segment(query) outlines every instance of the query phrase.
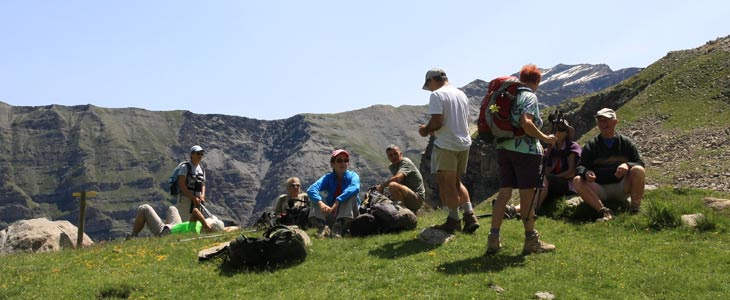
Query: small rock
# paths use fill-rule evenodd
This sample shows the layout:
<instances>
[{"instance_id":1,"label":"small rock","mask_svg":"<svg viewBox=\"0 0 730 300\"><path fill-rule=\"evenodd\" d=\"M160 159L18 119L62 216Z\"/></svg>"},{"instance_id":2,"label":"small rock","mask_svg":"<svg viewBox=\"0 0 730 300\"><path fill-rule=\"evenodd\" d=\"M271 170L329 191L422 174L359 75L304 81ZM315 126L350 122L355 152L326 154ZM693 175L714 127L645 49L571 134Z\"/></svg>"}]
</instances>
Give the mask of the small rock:
<instances>
[{"instance_id":1,"label":"small rock","mask_svg":"<svg viewBox=\"0 0 730 300\"><path fill-rule=\"evenodd\" d=\"M682 222L687 226L692 227L696 227L697 225L697 220L704 217L705 216L701 213L695 213L697 214L692 214L682 215L681 218Z\"/></svg>"},{"instance_id":2,"label":"small rock","mask_svg":"<svg viewBox=\"0 0 730 300\"><path fill-rule=\"evenodd\" d=\"M555 299L555 296L549 292L536 292L534 296L535 299Z\"/></svg>"},{"instance_id":3,"label":"small rock","mask_svg":"<svg viewBox=\"0 0 730 300\"><path fill-rule=\"evenodd\" d=\"M501 287L495 284L491 284L489 287L497 293L500 294L504 292L505 291L504 288Z\"/></svg>"},{"instance_id":4,"label":"small rock","mask_svg":"<svg viewBox=\"0 0 730 300\"><path fill-rule=\"evenodd\" d=\"M576 207L581 203L584 201L578 196L576 196L566 200L566 205L569 207Z\"/></svg>"},{"instance_id":5,"label":"small rock","mask_svg":"<svg viewBox=\"0 0 730 300\"><path fill-rule=\"evenodd\" d=\"M704 201L707 206L716 210L724 210L730 207L730 200L710 197L707 197L703 199Z\"/></svg>"},{"instance_id":6,"label":"small rock","mask_svg":"<svg viewBox=\"0 0 730 300\"><path fill-rule=\"evenodd\" d=\"M429 244L436 245L440 245L448 242L456 236L441 230L435 229L429 227L423 230L418 236L418 240Z\"/></svg>"}]
</instances>

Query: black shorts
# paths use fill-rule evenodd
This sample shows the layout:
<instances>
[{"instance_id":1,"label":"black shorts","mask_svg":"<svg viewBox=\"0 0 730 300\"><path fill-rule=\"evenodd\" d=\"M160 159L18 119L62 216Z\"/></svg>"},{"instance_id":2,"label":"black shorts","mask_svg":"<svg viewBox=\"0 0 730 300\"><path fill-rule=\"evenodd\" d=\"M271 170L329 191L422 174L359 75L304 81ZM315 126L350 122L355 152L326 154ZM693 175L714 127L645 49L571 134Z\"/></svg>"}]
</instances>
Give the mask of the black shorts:
<instances>
[{"instance_id":1,"label":"black shorts","mask_svg":"<svg viewBox=\"0 0 730 300\"><path fill-rule=\"evenodd\" d=\"M540 169L542 160L540 155L527 154L501 149L497 149L497 160L500 185L500 188L511 188L526 189L538 187L538 181L541 186L543 182L539 182Z\"/></svg>"}]
</instances>

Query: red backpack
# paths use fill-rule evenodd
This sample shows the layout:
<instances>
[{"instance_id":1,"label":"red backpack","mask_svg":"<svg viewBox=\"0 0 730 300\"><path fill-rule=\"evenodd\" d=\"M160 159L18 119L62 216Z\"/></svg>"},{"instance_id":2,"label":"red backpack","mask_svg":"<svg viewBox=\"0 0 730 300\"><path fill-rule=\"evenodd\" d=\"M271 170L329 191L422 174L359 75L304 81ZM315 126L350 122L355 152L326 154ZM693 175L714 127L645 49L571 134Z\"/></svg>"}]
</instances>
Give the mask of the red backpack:
<instances>
[{"instance_id":1,"label":"red backpack","mask_svg":"<svg viewBox=\"0 0 730 300\"><path fill-rule=\"evenodd\" d=\"M479 138L484 141L490 143L495 140L500 142L526 134L522 128L513 126L511 118L511 113L514 101L517 97L518 89L524 86L517 77L511 76L503 76L492 80L489 84L487 93L483 99L480 109L479 117L477 121Z\"/></svg>"}]
</instances>

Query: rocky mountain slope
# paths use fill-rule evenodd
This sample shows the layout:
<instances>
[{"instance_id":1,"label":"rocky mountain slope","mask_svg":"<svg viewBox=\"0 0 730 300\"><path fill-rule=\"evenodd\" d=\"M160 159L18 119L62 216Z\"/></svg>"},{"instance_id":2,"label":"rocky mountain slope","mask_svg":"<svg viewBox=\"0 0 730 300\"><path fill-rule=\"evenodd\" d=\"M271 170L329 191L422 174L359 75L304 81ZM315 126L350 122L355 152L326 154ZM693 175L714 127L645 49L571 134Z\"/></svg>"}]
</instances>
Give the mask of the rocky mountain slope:
<instances>
[{"instance_id":1,"label":"rocky mountain slope","mask_svg":"<svg viewBox=\"0 0 730 300\"><path fill-rule=\"evenodd\" d=\"M16 220L43 216L55 219L65 219L76 223L78 218L78 200L71 196L72 192L83 190L99 191L98 196L88 201L86 231L94 239L112 238L128 231L137 205L149 202L160 211L173 200L167 193L167 178L178 161L185 160L190 145L199 144L208 150L204 163L209 179L209 207L214 213L242 224L248 224L273 205L272 200L285 189L282 184L288 176L300 176L305 186L329 170L327 155L332 149L342 147L353 152L352 167L361 175L364 189L387 177L387 160L382 150L389 143L399 144L417 164L428 141L417 135L416 124L427 121L426 106L398 106L379 105L351 112L324 115L304 114L282 120L268 121L225 115L200 115L184 111L155 112L139 109L107 109L89 105L68 107L55 105L36 107L16 107L0 102L0 162L5 168L0 181L0 228ZM636 76L621 85L585 99L571 102L564 107L582 134L591 128L591 111L597 106L620 107L659 79L655 76ZM466 180L475 202L483 201L496 179L489 150L475 143ZM485 92L485 81L476 80L463 88L470 97L474 115ZM558 65L545 74L582 74L596 78L605 78L587 71L581 73L582 67ZM575 76L545 77L545 84L562 80L568 86L596 86ZM683 64L677 63L665 68L681 68ZM644 70L639 74L653 74L657 72Z\"/></svg>"},{"instance_id":2,"label":"rocky mountain slope","mask_svg":"<svg viewBox=\"0 0 730 300\"><path fill-rule=\"evenodd\" d=\"M208 179L208 206L215 214L245 225L273 205L272 200L284 190L283 183L288 176L300 176L306 186L329 170L328 155L335 148L344 147L353 153L352 167L360 173L364 188L382 180L387 175L386 158L383 150L388 143L397 143L417 162L428 140L418 136L416 124L424 122L425 107L402 106L398 108L382 105L345 113L326 115L298 115L284 120L266 121L223 115L199 115L183 111L155 112L139 109L107 109L90 105L69 107L54 105L39 107L14 107L0 102L0 161L5 168L0 181L0 228L16 220L40 217L78 221L79 205L72 192L87 190L98 191L98 197L89 199L86 214L86 232L95 239L118 236L129 230L138 204L150 203L161 211L174 200L167 193L167 179L178 162L186 159L190 145L199 144L208 150L204 163Z\"/></svg>"},{"instance_id":3,"label":"rocky mountain slope","mask_svg":"<svg viewBox=\"0 0 730 300\"><path fill-rule=\"evenodd\" d=\"M571 99L550 110L560 109L575 128L580 144L596 135L594 115L600 108L607 107L617 110L619 121L618 131L633 138L637 143L647 165L648 182L652 184L702 188L730 192L730 35L707 43L695 49L671 52L634 76L613 87L592 94ZM480 202L495 193L497 180L495 156L491 145L476 143L472 146L467 175L464 180L471 193L472 201ZM428 150L421 163L424 170L429 156ZM543 119L547 119L547 112L543 111Z\"/></svg>"}]
</instances>

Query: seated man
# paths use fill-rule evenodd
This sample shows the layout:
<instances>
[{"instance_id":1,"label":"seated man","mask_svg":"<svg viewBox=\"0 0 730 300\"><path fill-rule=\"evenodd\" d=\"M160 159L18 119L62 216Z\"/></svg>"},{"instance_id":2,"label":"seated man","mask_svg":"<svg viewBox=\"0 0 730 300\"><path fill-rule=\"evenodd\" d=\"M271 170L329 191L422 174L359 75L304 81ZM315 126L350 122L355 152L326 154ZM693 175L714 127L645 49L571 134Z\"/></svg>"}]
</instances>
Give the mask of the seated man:
<instances>
[{"instance_id":1,"label":"seated man","mask_svg":"<svg viewBox=\"0 0 730 300\"><path fill-rule=\"evenodd\" d=\"M582 150L580 159L577 168L577 175L573 180L574 189L582 199L593 208L604 215L596 221L607 221L612 220L614 216L613 211L605 206L605 202L618 202L618 207L624 206L629 195L631 196L630 210L631 214L640 212L641 202L644 194L645 176L644 163L635 144L629 137L616 133L615 127L619 123L614 109L603 108L595 115L600 134L585 144Z\"/></svg>"},{"instance_id":2,"label":"seated man","mask_svg":"<svg viewBox=\"0 0 730 300\"><path fill-rule=\"evenodd\" d=\"M376 186L378 192L382 193L387 186L393 200L403 203L411 211L416 212L422 205L425 199L425 189L422 176L418 168L409 158L403 157L402 153L398 146L392 144L386 147L386 153L391 163L389 167L392 176L382 183Z\"/></svg>"},{"instance_id":3,"label":"seated man","mask_svg":"<svg viewBox=\"0 0 730 300\"><path fill-rule=\"evenodd\" d=\"M310 200L306 193L301 192L301 180L297 177L292 177L286 180L287 193L280 195L277 199L274 207L274 211L282 224L287 225L296 225L306 229L308 212Z\"/></svg>"}]
</instances>

